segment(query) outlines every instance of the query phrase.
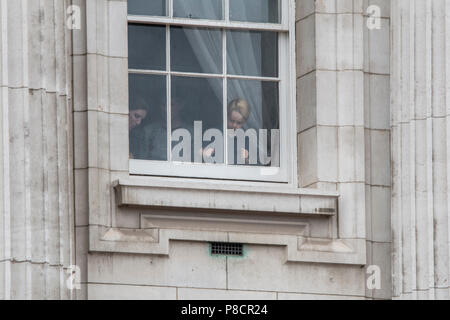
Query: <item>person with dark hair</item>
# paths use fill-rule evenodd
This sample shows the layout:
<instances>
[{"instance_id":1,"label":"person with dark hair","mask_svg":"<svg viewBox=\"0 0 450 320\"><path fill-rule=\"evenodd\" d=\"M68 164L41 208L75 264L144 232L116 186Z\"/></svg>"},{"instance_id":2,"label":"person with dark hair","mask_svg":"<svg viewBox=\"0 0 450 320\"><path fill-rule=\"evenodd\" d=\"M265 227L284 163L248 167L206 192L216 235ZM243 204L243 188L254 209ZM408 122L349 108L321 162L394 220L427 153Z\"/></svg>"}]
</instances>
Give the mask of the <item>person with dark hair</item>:
<instances>
[{"instance_id":1,"label":"person with dark hair","mask_svg":"<svg viewBox=\"0 0 450 320\"><path fill-rule=\"evenodd\" d=\"M158 112L152 109L147 102L143 98L139 98L130 102L129 123L130 149L130 159L149 160L167 160L166 143L166 133L164 128L161 124L161 120Z\"/></svg>"},{"instance_id":2,"label":"person with dark hair","mask_svg":"<svg viewBox=\"0 0 450 320\"><path fill-rule=\"evenodd\" d=\"M130 110L129 119L129 129L131 130L137 127L144 121L147 116L147 111L148 110L139 108L140 109Z\"/></svg>"},{"instance_id":3,"label":"person with dark hair","mask_svg":"<svg viewBox=\"0 0 450 320\"><path fill-rule=\"evenodd\" d=\"M167 161L167 131L165 113L165 105L161 105L159 109L152 110L150 117L146 120L142 130L143 130L144 140L144 154L142 155L142 159L146 160Z\"/></svg>"},{"instance_id":4,"label":"person with dark hair","mask_svg":"<svg viewBox=\"0 0 450 320\"><path fill-rule=\"evenodd\" d=\"M129 122L130 153L130 159L138 159L142 158L143 148L142 144L144 139L142 127L144 122L148 115L149 111L148 105L144 99L140 98L135 101L130 101Z\"/></svg>"}]
</instances>

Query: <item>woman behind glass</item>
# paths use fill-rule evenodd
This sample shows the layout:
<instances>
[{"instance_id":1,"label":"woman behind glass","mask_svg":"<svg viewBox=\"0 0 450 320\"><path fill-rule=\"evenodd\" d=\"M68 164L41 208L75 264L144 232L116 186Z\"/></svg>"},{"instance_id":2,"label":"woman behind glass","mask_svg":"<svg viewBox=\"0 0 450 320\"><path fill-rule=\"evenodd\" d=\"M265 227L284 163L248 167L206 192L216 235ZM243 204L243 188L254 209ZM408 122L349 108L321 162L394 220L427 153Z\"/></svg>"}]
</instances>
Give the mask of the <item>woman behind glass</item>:
<instances>
[{"instance_id":1,"label":"woman behind glass","mask_svg":"<svg viewBox=\"0 0 450 320\"><path fill-rule=\"evenodd\" d=\"M130 153L129 155L130 159L142 159L144 137L142 128L144 123L147 118L148 114L148 106L144 100L140 99L135 103L130 104L129 119L129 127L130 149Z\"/></svg>"},{"instance_id":2,"label":"woman behind glass","mask_svg":"<svg viewBox=\"0 0 450 320\"><path fill-rule=\"evenodd\" d=\"M130 137L130 159L149 160L158 160L162 161L167 160L166 138L165 119L161 117L165 106L161 106L159 109L151 108L143 99L139 99L136 104L131 104L130 107L129 123Z\"/></svg>"}]
</instances>

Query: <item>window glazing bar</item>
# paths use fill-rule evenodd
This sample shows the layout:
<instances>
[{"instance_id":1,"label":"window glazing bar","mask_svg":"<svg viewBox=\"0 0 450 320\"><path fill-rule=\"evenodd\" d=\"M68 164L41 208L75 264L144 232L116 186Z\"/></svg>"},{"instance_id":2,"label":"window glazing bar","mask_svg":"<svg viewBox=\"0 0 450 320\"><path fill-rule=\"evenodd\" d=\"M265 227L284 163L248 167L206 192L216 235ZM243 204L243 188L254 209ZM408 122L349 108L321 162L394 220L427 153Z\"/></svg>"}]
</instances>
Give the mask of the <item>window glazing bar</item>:
<instances>
[{"instance_id":1,"label":"window glazing bar","mask_svg":"<svg viewBox=\"0 0 450 320\"><path fill-rule=\"evenodd\" d=\"M129 23L154 24L159 24L183 26L199 27L214 28L237 29L258 30L265 31L269 31L288 32L289 28L283 25L279 24L261 23L239 22L228 22L217 20L188 19L182 18L177 18L157 17L129 15L128 20Z\"/></svg>"}]
</instances>

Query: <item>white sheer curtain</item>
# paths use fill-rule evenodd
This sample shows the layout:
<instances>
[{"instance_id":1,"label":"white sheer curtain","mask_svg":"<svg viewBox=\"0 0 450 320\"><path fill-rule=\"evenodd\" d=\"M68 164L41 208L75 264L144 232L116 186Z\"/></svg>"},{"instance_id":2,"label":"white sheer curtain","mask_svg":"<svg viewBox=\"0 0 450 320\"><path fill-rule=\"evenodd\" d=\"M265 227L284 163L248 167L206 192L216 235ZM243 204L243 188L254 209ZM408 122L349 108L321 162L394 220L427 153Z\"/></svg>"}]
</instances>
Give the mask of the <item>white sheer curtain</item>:
<instances>
[{"instance_id":1,"label":"white sheer curtain","mask_svg":"<svg viewBox=\"0 0 450 320\"><path fill-rule=\"evenodd\" d=\"M257 75L262 71L261 41L255 43L254 39L252 39L250 32L239 32L239 41L233 41L230 35L227 42L227 55L236 57L241 56L241 59L234 59L233 64L233 68L236 74L240 75L244 75L244 69L247 75ZM231 80L232 86L229 85L229 91L232 90L230 100L241 98L247 100L251 107L251 113L249 118L245 125L245 129L251 128L258 129L262 127L262 102L263 92L261 82L255 81L236 81ZM243 57L239 53L244 45L247 46L250 44L252 49Z\"/></svg>"},{"instance_id":2,"label":"white sheer curtain","mask_svg":"<svg viewBox=\"0 0 450 320\"><path fill-rule=\"evenodd\" d=\"M212 33L206 32L204 31L208 29L187 28L185 33L186 37L191 45L193 51L201 66L205 66L209 70L216 68L216 61L215 57L222 57L222 43L220 40L218 45L214 38ZM201 11L210 12L214 12L214 7L212 3L208 1L179 1L177 5L181 7L184 12L188 12L190 11L197 12ZM214 87L215 93L218 98L222 97L222 91ZM222 68L218 68L221 74Z\"/></svg>"},{"instance_id":3,"label":"white sheer curtain","mask_svg":"<svg viewBox=\"0 0 450 320\"><path fill-rule=\"evenodd\" d=\"M239 31L239 36L234 39L228 36L227 47L227 56L240 57L233 59L231 68L230 63L230 59L227 59L228 63L228 72L230 75L230 70L235 70L234 74L240 75L261 76L263 68L263 60L262 53L263 49L262 36L256 38L250 31ZM257 131L263 127L263 102L264 96L262 82L255 80L235 80L229 79L228 86L228 103L232 100L240 98L248 101L251 107L251 113L244 127L245 130L252 128ZM206 29L187 28L185 34L200 65L210 70L216 67L217 56L222 57L222 45L215 41L213 34L203 31ZM177 5L181 7L183 12L214 12L214 5L208 1L179 1ZM279 144L277 140L272 147L272 156L278 154ZM222 97L222 92L219 88L213 87L217 97ZM246 10L246 6L243 5L241 9ZM266 148L259 146L260 149L265 150ZM202 6L197 8L200 11L196 11L196 6ZM277 167L278 163L271 163ZM241 53L245 50L245 54Z\"/></svg>"},{"instance_id":4,"label":"white sheer curtain","mask_svg":"<svg viewBox=\"0 0 450 320\"><path fill-rule=\"evenodd\" d=\"M270 108L271 101L267 101L267 96L264 91L263 82L256 80L229 80L228 85L228 89L230 94L229 100L240 98L246 99L249 103L251 107L251 113L249 118L244 127L245 130L252 128L258 132L259 136L258 143L259 163L263 165L271 162L271 166L279 166L279 152L280 148L279 131L272 131L278 127L278 119L274 119L268 128L267 119L264 119L264 112L266 112L265 118L272 114L272 110L264 110L263 107ZM235 31L231 31L227 38L228 70L239 75L262 76L264 68L263 63L277 63L277 59L268 59L268 57L263 57L263 36L246 31L241 31L237 32L237 38L230 35ZM271 133L271 138L265 139L261 135L267 134L267 130L260 131L261 128L269 129ZM266 151L271 149L271 155L269 158ZM277 97L274 97L274 101L278 107ZM273 94L278 96L278 93L274 91ZM279 117L279 108L276 115ZM229 57L233 57L231 62ZM245 50L245 54L241 53ZM267 90L273 90L266 88Z\"/></svg>"},{"instance_id":5,"label":"white sheer curtain","mask_svg":"<svg viewBox=\"0 0 450 320\"><path fill-rule=\"evenodd\" d=\"M250 43L251 48L241 60L234 59L233 63L235 72L240 75L244 75L243 70L250 75L257 75L261 73L262 67L262 59L261 55L262 47L261 38L257 39L251 36L251 32L240 32L239 41L228 41L227 53L237 57L244 47L248 47ZM234 89L230 98L232 100L239 98L245 99L251 104L251 113L244 129L253 128L257 130L262 127L262 104L263 90L260 82L255 82L250 85L245 85L245 81L234 82ZM211 34L200 31L203 29L190 29L186 33L186 37L192 45L193 50L200 63L211 69L215 62L214 57L222 56L222 46L217 46ZM178 1L177 5L181 7L185 12L193 11L194 12L214 12L214 5L209 1L190 1ZM221 97L222 93L217 92L217 96ZM246 6L244 4L241 9L246 10Z\"/></svg>"}]
</instances>

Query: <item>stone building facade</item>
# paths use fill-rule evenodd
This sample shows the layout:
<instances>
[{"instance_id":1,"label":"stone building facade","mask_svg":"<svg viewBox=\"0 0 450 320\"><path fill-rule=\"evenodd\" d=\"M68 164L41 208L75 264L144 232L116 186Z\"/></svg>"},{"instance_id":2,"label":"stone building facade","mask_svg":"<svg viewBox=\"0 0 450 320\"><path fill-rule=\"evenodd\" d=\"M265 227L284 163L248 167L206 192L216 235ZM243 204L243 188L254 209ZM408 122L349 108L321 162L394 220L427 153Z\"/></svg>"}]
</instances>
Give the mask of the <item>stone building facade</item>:
<instances>
[{"instance_id":1,"label":"stone building facade","mask_svg":"<svg viewBox=\"0 0 450 320\"><path fill-rule=\"evenodd\" d=\"M127 0L0 0L0 209L0 299L406 299L449 299L449 226L450 140L448 72L450 75L449 0L283 0L284 24L278 28L286 37L285 45L286 121L282 122L286 180L274 182L245 181L165 174L141 175L131 171L129 152L128 23L134 20L128 15ZM243 256L211 255L211 243L242 244Z\"/></svg>"}]
</instances>

